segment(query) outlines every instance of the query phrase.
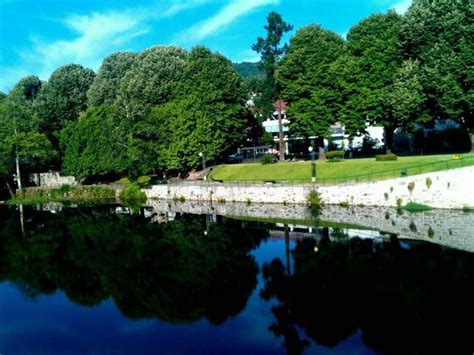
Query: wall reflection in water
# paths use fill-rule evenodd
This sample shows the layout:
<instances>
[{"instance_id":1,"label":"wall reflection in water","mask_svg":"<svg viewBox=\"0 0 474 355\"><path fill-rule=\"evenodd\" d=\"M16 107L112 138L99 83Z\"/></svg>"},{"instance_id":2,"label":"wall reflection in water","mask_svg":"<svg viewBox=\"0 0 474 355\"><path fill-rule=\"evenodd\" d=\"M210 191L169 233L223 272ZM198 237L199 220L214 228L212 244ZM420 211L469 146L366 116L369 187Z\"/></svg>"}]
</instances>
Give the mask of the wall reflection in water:
<instances>
[{"instance_id":1,"label":"wall reflection in water","mask_svg":"<svg viewBox=\"0 0 474 355\"><path fill-rule=\"evenodd\" d=\"M63 291L72 302L88 307L92 313L100 302L110 299L127 319L150 319L172 324L195 324L206 318L216 329L230 323L230 318L241 316L249 325L255 320L255 337L261 339L260 350L268 349L268 337L291 354L339 348L341 344L359 334L365 350L386 353L453 353L473 350L472 331L469 323L474 317L474 254L442 246L451 243L444 235L440 244L420 240L404 239L374 229L330 223L320 218L330 213L340 219L354 214L348 209L323 209L317 219L304 211L301 219L291 222L245 217L231 218L232 212L243 211L243 206L170 205L153 208L142 208L133 212L121 206L104 206L68 208L53 206L14 209L0 208L0 282L11 282L30 299ZM253 349L255 339L248 336L248 330L235 326L229 333L234 343L239 338L240 351ZM246 213L270 215L278 212L247 205ZM173 334L190 342L198 340L185 337L182 329L175 329ZM191 215L178 209L200 209L201 214ZM419 215L418 225L436 215ZM261 313L247 312L249 300L253 301L253 309ZM472 245L466 237L467 243L455 242L456 247ZM359 220L370 220L366 209ZM222 338L221 343L231 344L231 338ZM272 247L272 241L281 248L277 253ZM265 264L257 255L266 254Z\"/></svg>"}]
</instances>

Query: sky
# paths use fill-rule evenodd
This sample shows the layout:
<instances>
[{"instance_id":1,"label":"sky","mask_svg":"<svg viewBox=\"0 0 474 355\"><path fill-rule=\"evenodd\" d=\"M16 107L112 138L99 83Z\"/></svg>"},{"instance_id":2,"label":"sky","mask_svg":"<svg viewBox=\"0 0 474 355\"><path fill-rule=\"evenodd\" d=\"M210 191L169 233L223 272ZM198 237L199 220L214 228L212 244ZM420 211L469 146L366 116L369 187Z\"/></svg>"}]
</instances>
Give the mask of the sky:
<instances>
[{"instance_id":1,"label":"sky","mask_svg":"<svg viewBox=\"0 0 474 355\"><path fill-rule=\"evenodd\" d=\"M413 0L134 0L0 0L0 91L7 92L25 75L36 75L47 81L52 72L60 66L71 63L77 63L97 71L104 57L118 51L139 51L158 45L175 45L188 49L198 45L203 45L224 55L235 62L259 60L258 55L250 49L257 37L265 35L264 27L267 14L272 11L280 12L286 22L294 25L294 30L286 36L285 41L300 27L315 23L344 36L353 25L373 13L394 9L400 13L405 13Z\"/></svg>"}]
</instances>

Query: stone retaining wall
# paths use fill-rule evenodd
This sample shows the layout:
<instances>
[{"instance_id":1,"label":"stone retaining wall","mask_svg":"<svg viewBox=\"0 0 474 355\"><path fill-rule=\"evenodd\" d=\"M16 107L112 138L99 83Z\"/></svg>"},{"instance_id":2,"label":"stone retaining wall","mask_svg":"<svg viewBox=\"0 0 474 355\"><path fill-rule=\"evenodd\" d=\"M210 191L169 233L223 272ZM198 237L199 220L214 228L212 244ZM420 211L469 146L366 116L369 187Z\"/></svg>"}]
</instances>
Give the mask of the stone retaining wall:
<instances>
[{"instance_id":1,"label":"stone retaining wall","mask_svg":"<svg viewBox=\"0 0 474 355\"><path fill-rule=\"evenodd\" d=\"M474 212L465 213L461 211L449 210L435 210L416 213L400 212L393 208L385 207L344 207L333 205L324 207L318 217L320 221L331 222L348 226L354 230L366 228L396 235L403 239L423 240L466 251L474 252ZM315 217L311 215L307 206L301 204L284 206L280 205L258 204L232 203L218 204L206 202L187 201L183 202L160 200L148 200L146 204L158 216L167 214L186 213L206 215L217 215L244 218L260 218L272 220L285 220L289 223L307 223L312 220L317 224Z\"/></svg>"},{"instance_id":2,"label":"stone retaining wall","mask_svg":"<svg viewBox=\"0 0 474 355\"><path fill-rule=\"evenodd\" d=\"M474 167L463 168L394 179L362 183L343 184L334 186L290 185L270 184L246 185L197 182L188 184L155 185L148 189L144 190L148 198L175 200L179 199L183 200L200 201L262 203L300 204L306 204L309 193L313 188L317 190L326 204L337 204L396 207L399 200L403 205L409 202L423 203L435 208L460 209L464 207L474 208ZM427 184L429 178L431 185Z\"/></svg>"}]
</instances>

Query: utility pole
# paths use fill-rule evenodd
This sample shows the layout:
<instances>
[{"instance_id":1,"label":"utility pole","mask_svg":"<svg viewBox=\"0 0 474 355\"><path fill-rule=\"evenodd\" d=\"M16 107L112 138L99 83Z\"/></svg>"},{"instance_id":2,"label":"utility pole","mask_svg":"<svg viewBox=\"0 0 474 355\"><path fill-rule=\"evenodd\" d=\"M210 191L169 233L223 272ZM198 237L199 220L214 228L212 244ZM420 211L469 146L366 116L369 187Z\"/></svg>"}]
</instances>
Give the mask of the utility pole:
<instances>
[{"instance_id":1,"label":"utility pole","mask_svg":"<svg viewBox=\"0 0 474 355\"><path fill-rule=\"evenodd\" d=\"M287 104L287 103L281 99L278 99L273 105L276 110L278 114L279 132L279 160L284 162L285 158L285 148L284 135L282 119L282 111L286 110Z\"/></svg>"}]
</instances>

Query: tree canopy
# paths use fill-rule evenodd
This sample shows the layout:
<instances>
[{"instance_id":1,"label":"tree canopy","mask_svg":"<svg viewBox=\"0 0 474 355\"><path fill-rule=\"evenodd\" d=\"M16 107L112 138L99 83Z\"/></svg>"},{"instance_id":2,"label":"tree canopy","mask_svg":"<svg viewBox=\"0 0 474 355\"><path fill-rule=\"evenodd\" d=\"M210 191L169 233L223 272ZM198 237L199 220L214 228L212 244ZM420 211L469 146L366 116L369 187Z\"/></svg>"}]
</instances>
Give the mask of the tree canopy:
<instances>
[{"instance_id":1,"label":"tree canopy","mask_svg":"<svg viewBox=\"0 0 474 355\"><path fill-rule=\"evenodd\" d=\"M280 45L284 34L292 30L293 26L285 22L279 13L272 12L267 15L267 24L263 27L266 31L266 38L258 37L256 42L252 47L253 50L260 54L261 58L259 65L260 70L265 74L260 84L259 91L260 96L256 98L256 104L262 112L264 116L273 112L273 104L279 96L279 92L275 78L275 73L280 61L287 49L287 45Z\"/></svg>"},{"instance_id":2,"label":"tree canopy","mask_svg":"<svg viewBox=\"0 0 474 355\"><path fill-rule=\"evenodd\" d=\"M415 0L404 17L400 35L400 46L405 58L410 58L419 61L422 73L423 92L426 98L424 109L432 118L453 118L464 124L469 128L474 128L473 114L474 96L473 86L474 78L474 19L474 8L471 0Z\"/></svg>"},{"instance_id":3,"label":"tree canopy","mask_svg":"<svg viewBox=\"0 0 474 355\"><path fill-rule=\"evenodd\" d=\"M294 135L304 137L328 137L329 125L337 121L337 114L342 98L334 80L334 73L332 67L335 62L344 52L344 41L339 35L315 25L311 25L300 29L290 41L287 53L283 59L276 73L277 80L282 89L282 97L289 102L288 114L291 121L291 130Z\"/></svg>"},{"instance_id":4,"label":"tree canopy","mask_svg":"<svg viewBox=\"0 0 474 355\"><path fill-rule=\"evenodd\" d=\"M132 67L138 54L125 52L117 52L119 53L114 53L104 59L96 77L91 85L87 94L89 106L98 106L106 104L110 105L116 103L120 83L124 76Z\"/></svg>"},{"instance_id":5,"label":"tree canopy","mask_svg":"<svg viewBox=\"0 0 474 355\"><path fill-rule=\"evenodd\" d=\"M88 106L87 93L95 77L95 73L91 69L87 69L78 64L70 64L61 67L53 72L47 83L43 84L35 102L35 111L41 121L41 130L49 136L55 143L60 130L65 127L67 123L75 120L79 117L80 113L86 110Z\"/></svg>"},{"instance_id":6,"label":"tree canopy","mask_svg":"<svg viewBox=\"0 0 474 355\"><path fill-rule=\"evenodd\" d=\"M116 109L110 106L100 106L91 108L82 114L78 120L69 124L61 133L61 145L64 152L63 167L65 173L80 177L125 173L130 166L129 153L129 148L132 142L125 126L126 122L124 116Z\"/></svg>"},{"instance_id":7,"label":"tree canopy","mask_svg":"<svg viewBox=\"0 0 474 355\"><path fill-rule=\"evenodd\" d=\"M183 72L185 67L188 54L186 51L180 48L171 46L167 47L163 46L157 46L140 53L136 56L132 67L125 74L121 79L117 97L117 105L126 112L126 116L131 118L142 117L146 114L148 109L152 106L166 103L176 97L178 85L184 79Z\"/></svg>"}]
</instances>

